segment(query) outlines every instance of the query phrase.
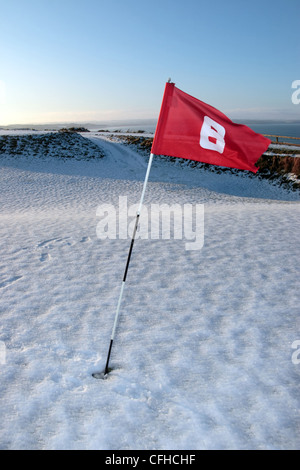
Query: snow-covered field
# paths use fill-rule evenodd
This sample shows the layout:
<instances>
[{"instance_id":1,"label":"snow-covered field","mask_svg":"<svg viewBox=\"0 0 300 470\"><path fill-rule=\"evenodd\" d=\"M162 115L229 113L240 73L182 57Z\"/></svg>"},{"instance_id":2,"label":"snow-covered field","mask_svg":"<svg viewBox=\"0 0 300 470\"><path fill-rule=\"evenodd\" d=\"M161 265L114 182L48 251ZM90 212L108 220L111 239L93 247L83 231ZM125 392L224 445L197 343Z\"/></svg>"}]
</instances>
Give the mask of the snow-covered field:
<instances>
[{"instance_id":1,"label":"snow-covered field","mask_svg":"<svg viewBox=\"0 0 300 470\"><path fill-rule=\"evenodd\" d=\"M50 156L4 155L0 161L1 206L0 223L0 315L0 449L296 449L300 447L300 365L292 345L300 338L299 305L299 259L300 203L299 192L290 192L267 181L224 173L220 174L180 166L160 159L154 161L145 198L146 207L152 203L205 204L205 241L202 250L186 252L184 240L136 240L123 298L120 320L111 358L113 370L106 380L93 379L92 372L103 371L130 240L101 240L97 238L97 207L105 202L118 206L119 196L128 196L128 205L139 202L148 159L128 148L91 133L85 136L91 143L99 145L106 157L96 159L54 158Z\"/></svg>"}]
</instances>

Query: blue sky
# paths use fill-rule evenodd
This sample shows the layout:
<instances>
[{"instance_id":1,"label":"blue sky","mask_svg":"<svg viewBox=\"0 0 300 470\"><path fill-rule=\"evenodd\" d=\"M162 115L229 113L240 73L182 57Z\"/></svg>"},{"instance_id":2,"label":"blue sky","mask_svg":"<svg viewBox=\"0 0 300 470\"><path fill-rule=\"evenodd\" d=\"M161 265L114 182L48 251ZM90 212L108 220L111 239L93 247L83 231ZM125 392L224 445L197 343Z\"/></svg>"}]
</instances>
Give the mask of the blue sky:
<instances>
[{"instance_id":1,"label":"blue sky","mask_svg":"<svg viewBox=\"0 0 300 470\"><path fill-rule=\"evenodd\" d=\"M0 125L24 123L104 121L113 119L158 118L165 83L170 76L178 88L216 107L233 119L300 119L300 106L292 103L292 82L300 79L300 0L256 0L245 2L234 0L215 0L210 2L201 0L125 0L0 0Z\"/></svg>"}]
</instances>

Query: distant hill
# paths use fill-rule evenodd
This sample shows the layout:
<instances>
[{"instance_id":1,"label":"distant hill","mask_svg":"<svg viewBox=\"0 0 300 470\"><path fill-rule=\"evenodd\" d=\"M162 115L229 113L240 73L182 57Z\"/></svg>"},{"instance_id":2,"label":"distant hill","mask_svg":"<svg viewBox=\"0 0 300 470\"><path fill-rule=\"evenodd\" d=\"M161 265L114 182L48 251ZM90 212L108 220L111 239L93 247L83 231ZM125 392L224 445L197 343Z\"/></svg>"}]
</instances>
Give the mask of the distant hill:
<instances>
[{"instance_id":1,"label":"distant hill","mask_svg":"<svg viewBox=\"0 0 300 470\"><path fill-rule=\"evenodd\" d=\"M0 126L0 130L34 130L38 131L45 130L59 130L63 128L82 127L92 130L93 129L98 129L101 127L116 127L129 126L127 127L136 126L155 126L157 121L156 119L130 119L126 120L111 120L105 121L83 122L62 122L44 123L38 124L34 123L22 124L13 124L4 126Z\"/></svg>"}]
</instances>

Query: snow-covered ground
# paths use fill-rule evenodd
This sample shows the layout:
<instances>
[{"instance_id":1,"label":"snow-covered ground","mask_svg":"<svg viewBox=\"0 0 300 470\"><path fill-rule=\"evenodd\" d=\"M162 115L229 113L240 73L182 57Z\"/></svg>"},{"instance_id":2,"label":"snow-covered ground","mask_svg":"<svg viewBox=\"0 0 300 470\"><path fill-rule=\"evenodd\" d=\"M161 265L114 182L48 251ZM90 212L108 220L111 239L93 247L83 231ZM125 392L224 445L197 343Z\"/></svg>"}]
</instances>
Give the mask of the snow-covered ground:
<instances>
[{"instance_id":1,"label":"snow-covered ground","mask_svg":"<svg viewBox=\"0 0 300 470\"><path fill-rule=\"evenodd\" d=\"M106 380L95 380L91 373L103 370L130 240L101 240L97 238L97 207L107 202L118 206L119 196L128 196L128 204L139 203L147 162L146 158L131 149L91 133L83 136L100 146L105 158L85 160L67 159L24 155L2 156L0 163L1 202L0 227L0 310L0 449L298 449L300 442L300 365L292 345L300 338L299 307L299 253L300 211L299 192L290 192L267 181L224 173L220 174L188 168L155 158L145 198L145 206L152 203L205 204L205 241L202 250L186 252L184 240L136 240L125 288L120 320L111 358L113 370Z\"/></svg>"}]
</instances>

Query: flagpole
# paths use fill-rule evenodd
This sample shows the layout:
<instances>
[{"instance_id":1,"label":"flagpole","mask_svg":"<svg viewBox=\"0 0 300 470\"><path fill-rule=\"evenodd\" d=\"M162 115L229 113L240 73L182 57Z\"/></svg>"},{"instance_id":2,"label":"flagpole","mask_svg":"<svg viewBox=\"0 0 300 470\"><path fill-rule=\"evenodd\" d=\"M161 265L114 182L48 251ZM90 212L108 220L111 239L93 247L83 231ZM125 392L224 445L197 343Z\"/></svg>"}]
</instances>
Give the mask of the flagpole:
<instances>
[{"instance_id":1,"label":"flagpole","mask_svg":"<svg viewBox=\"0 0 300 470\"><path fill-rule=\"evenodd\" d=\"M130 246L126 264L121 286L114 322L111 335L110 344L109 346L104 374L93 373L93 377L98 378L104 378L109 372L109 363L116 330L120 313L120 308L121 304L126 280L132 252L136 234L138 228L139 220L142 208L144 198L148 181L154 154L150 153L150 156L146 173L144 181L143 188L139 205L136 216L136 220Z\"/></svg>"}]
</instances>

